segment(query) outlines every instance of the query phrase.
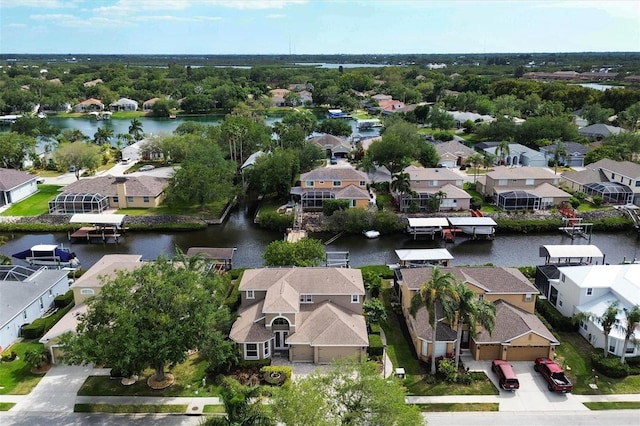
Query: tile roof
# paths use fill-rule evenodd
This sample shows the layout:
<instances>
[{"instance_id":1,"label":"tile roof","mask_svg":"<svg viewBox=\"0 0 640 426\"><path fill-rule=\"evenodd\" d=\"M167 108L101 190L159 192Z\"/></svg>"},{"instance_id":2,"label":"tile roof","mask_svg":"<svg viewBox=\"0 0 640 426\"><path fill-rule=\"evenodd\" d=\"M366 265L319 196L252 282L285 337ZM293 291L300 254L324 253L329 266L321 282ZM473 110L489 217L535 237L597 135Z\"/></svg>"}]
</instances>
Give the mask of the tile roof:
<instances>
[{"instance_id":1,"label":"tile roof","mask_svg":"<svg viewBox=\"0 0 640 426\"><path fill-rule=\"evenodd\" d=\"M102 176L94 178L82 179L66 186L62 192L63 194L80 193L99 193L106 196L117 196L117 185L123 182L126 186L126 191L128 196L148 196L154 198L162 194L165 188L168 184L168 179L163 177L145 176L131 177Z\"/></svg>"},{"instance_id":2,"label":"tile roof","mask_svg":"<svg viewBox=\"0 0 640 426\"><path fill-rule=\"evenodd\" d=\"M0 191L8 191L16 187L32 180L36 180L37 176L18 170L12 169L0 168Z\"/></svg>"},{"instance_id":3,"label":"tile roof","mask_svg":"<svg viewBox=\"0 0 640 426\"><path fill-rule=\"evenodd\" d=\"M102 277L115 278L117 271L123 270L126 271L131 271L142 266L143 264L141 255L127 254L109 254L103 256L99 261L92 266L79 278L70 286L71 288L82 287L101 287L103 284Z\"/></svg>"},{"instance_id":4,"label":"tile roof","mask_svg":"<svg viewBox=\"0 0 640 426\"><path fill-rule=\"evenodd\" d=\"M291 334L287 339L287 344L308 344L312 346L355 346L360 347L369 345L366 323L363 316L347 310L328 301L326 301L318 305L302 305L303 312L301 324L297 325L295 333Z\"/></svg>"},{"instance_id":5,"label":"tile roof","mask_svg":"<svg viewBox=\"0 0 640 426\"><path fill-rule=\"evenodd\" d=\"M527 312L500 299L494 302L496 309L496 321L494 329L491 335L483 329L476 335L475 341L481 343L509 343L515 339L529 333L533 333L549 340L552 345L559 345L558 339L553 335L536 315Z\"/></svg>"},{"instance_id":6,"label":"tile roof","mask_svg":"<svg viewBox=\"0 0 640 426\"><path fill-rule=\"evenodd\" d=\"M306 173L300 174L300 181L315 181L322 180L326 181L333 180L344 180L363 181L368 182L369 180L366 173L356 170L350 167L320 167Z\"/></svg>"}]
</instances>

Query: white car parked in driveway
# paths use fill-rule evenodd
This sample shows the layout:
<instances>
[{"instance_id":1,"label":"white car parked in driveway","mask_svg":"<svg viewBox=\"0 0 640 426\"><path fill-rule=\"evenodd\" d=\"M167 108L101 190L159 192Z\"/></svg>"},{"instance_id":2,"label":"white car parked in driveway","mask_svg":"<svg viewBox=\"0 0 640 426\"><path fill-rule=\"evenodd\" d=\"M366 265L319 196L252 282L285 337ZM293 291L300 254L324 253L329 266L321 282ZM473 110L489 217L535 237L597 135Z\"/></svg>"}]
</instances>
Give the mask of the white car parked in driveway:
<instances>
[{"instance_id":1,"label":"white car parked in driveway","mask_svg":"<svg viewBox=\"0 0 640 426\"><path fill-rule=\"evenodd\" d=\"M155 166L151 165L144 165L137 170L139 171L149 171L155 169Z\"/></svg>"}]
</instances>

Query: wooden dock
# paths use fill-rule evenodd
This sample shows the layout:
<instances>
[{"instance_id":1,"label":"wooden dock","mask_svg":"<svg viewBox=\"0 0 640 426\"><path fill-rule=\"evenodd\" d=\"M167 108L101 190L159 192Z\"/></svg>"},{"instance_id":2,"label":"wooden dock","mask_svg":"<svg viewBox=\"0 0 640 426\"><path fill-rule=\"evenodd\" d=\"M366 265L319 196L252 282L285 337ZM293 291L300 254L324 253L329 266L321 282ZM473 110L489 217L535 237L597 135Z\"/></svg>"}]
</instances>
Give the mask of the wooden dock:
<instances>
[{"instance_id":1,"label":"wooden dock","mask_svg":"<svg viewBox=\"0 0 640 426\"><path fill-rule=\"evenodd\" d=\"M89 242L98 240L103 242L107 242L108 240L112 240L117 244L122 235L117 228L104 228L86 227L82 227L72 233L69 233L68 236L69 241L74 241L85 240Z\"/></svg>"},{"instance_id":2,"label":"wooden dock","mask_svg":"<svg viewBox=\"0 0 640 426\"><path fill-rule=\"evenodd\" d=\"M287 233L285 238L287 242L294 243L299 241L302 239L307 237L307 232L304 230L294 230L290 229Z\"/></svg>"}]
</instances>

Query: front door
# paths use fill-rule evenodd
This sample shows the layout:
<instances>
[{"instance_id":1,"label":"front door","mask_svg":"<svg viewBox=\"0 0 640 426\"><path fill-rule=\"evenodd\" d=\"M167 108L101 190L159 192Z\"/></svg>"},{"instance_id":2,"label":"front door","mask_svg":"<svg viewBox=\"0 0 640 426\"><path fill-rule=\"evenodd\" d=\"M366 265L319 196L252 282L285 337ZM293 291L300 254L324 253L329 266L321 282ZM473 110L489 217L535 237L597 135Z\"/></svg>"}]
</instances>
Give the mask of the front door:
<instances>
[{"instance_id":1,"label":"front door","mask_svg":"<svg viewBox=\"0 0 640 426\"><path fill-rule=\"evenodd\" d=\"M287 331L281 331L279 330L274 332L275 336L275 349L278 350L284 350L288 349L288 345L286 343L286 339L288 336L289 332Z\"/></svg>"}]
</instances>

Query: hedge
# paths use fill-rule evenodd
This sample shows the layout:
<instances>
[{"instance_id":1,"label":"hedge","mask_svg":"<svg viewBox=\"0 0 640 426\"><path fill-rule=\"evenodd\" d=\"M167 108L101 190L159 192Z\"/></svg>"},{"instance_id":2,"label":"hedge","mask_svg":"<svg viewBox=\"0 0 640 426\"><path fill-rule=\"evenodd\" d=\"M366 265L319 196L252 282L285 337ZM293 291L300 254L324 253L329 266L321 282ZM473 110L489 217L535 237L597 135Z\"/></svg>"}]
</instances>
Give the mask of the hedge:
<instances>
[{"instance_id":1,"label":"hedge","mask_svg":"<svg viewBox=\"0 0 640 426\"><path fill-rule=\"evenodd\" d=\"M594 369L606 376L612 378L623 378L629 375L629 366L625 364L620 364L620 358L615 356L604 357L603 350L594 350L591 354L591 362Z\"/></svg>"},{"instance_id":2,"label":"hedge","mask_svg":"<svg viewBox=\"0 0 640 426\"><path fill-rule=\"evenodd\" d=\"M369 265L367 266L363 266L358 268L365 274L365 272L370 272L384 279L394 279L394 271L385 265Z\"/></svg>"},{"instance_id":3,"label":"hedge","mask_svg":"<svg viewBox=\"0 0 640 426\"><path fill-rule=\"evenodd\" d=\"M380 335L374 334L369 334L369 347L368 351L370 357L382 357L384 348Z\"/></svg>"},{"instance_id":4,"label":"hedge","mask_svg":"<svg viewBox=\"0 0 640 426\"><path fill-rule=\"evenodd\" d=\"M74 301L73 291L69 289L65 294L59 295L54 298L54 304L56 308L63 308L67 306Z\"/></svg>"},{"instance_id":5,"label":"hedge","mask_svg":"<svg viewBox=\"0 0 640 426\"><path fill-rule=\"evenodd\" d=\"M275 211L266 211L260 213L258 217L258 222L259 226L265 228L277 231L283 231L288 228L292 227L294 219L294 214L281 214Z\"/></svg>"},{"instance_id":6,"label":"hedge","mask_svg":"<svg viewBox=\"0 0 640 426\"><path fill-rule=\"evenodd\" d=\"M59 309L52 315L34 320L32 323L22 327L22 336L26 339L36 339L41 337L49 330L68 312L74 307L74 303L69 303L66 307Z\"/></svg>"},{"instance_id":7,"label":"hedge","mask_svg":"<svg viewBox=\"0 0 640 426\"><path fill-rule=\"evenodd\" d=\"M564 316L553 306L546 300L536 299L536 311L545 318L550 325L556 330L559 331L572 332L577 331L578 325L572 321L572 319Z\"/></svg>"},{"instance_id":8,"label":"hedge","mask_svg":"<svg viewBox=\"0 0 640 426\"><path fill-rule=\"evenodd\" d=\"M380 335L381 333L382 328L380 324L376 323L370 323L370 330L371 334L376 335Z\"/></svg>"}]
</instances>

